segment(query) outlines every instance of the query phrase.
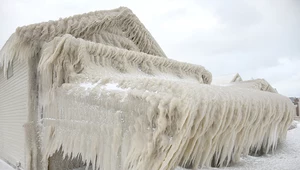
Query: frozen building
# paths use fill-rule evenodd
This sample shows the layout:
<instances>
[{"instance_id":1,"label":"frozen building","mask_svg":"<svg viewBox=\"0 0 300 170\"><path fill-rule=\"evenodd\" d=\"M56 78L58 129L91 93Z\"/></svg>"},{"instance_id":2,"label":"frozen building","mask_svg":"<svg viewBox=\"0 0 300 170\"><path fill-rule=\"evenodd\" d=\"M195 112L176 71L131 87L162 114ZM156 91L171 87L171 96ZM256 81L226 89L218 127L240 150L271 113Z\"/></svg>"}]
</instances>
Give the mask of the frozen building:
<instances>
[{"instance_id":1,"label":"frozen building","mask_svg":"<svg viewBox=\"0 0 300 170\"><path fill-rule=\"evenodd\" d=\"M0 52L0 157L11 164L27 170L70 169L89 166L94 169L109 170L172 170L178 166L191 167L227 166L232 162L238 162L241 155L261 150L267 152L275 149L278 142L284 140L295 113L294 105L287 97L268 91L262 91L257 89L231 86L222 87L210 85L212 78L211 73L202 66L179 62L168 58L145 27L129 9L122 7L112 10L92 12L63 19L21 27L10 37Z\"/></svg>"}]
</instances>

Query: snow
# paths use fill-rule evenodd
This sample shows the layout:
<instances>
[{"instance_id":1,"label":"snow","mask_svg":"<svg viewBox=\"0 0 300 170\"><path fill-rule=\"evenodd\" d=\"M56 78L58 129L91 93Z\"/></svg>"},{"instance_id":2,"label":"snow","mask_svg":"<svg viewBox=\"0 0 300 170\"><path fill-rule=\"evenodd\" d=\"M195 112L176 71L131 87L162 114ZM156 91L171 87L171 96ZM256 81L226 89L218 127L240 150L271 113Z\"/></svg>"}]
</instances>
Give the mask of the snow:
<instances>
[{"instance_id":1,"label":"snow","mask_svg":"<svg viewBox=\"0 0 300 170\"><path fill-rule=\"evenodd\" d=\"M102 88L106 90L117 91L125 91L129 90L127 88L125 89L119 87L119 84L115 83L109 83L105 84L105 85L100 88ZM86 91L87 90L90 90L94 88L98 85L100 84L100 79L98 82L93 84L89 82L82 83L81 82L80 87L84 87Z\"/></svg>"},{"instance_id":2,"label":"snow","mask_svg":"<svg viewBox=\"0 0 300 170\"><path fill-rule=\"evenodd\" d=\"M80 87L84 87L86 89L84 90L92 89L98 85L98 83L93 84L89 82L87 83L82 83L81 82Z\"/></svg>"},{"instance_id":3,"label":"snow","mask_svg":"<svg viewBox=\"0 0 300 170\"><path fill-rule=\"evenodd\" d=\"M4 161L0 159L0 170L14 170L14 168L13 168Z\"/></svg>"},{"instance_id":4,"label":"snow","mask_svg":"<svg viewBox=\"0 0 300 170\"><path fill-rule=\"evenodd\" d=\"M117 86L120 86L116 83L109 83L107 84L106 84L105 88L108 90L115 90L122 91L126 91L129 89L123 89Z\"/></svg>"}]
</instances>

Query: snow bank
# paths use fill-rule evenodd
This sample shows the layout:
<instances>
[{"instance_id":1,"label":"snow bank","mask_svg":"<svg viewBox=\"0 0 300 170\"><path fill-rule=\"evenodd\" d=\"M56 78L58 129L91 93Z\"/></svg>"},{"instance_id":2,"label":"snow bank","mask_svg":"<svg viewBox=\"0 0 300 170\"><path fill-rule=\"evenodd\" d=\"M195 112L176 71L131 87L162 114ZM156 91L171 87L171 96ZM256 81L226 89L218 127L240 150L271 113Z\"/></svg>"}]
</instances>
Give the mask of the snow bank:
<instances>
[{"instance_id":1,"label":"snow bank","mask_svg":"<svg viewBox=\"0 0 300 170\"><path fill-rule=\"evenodd\" d=\"M275 149L278 141L284 140L295 111L293 105L288 98L278 94L243 88L211 86L203 83L211 83L211 74L202 67L153 56L137 52L125 50L85 41L68 36L58 38L44 46L39 68L42 86L40 99L44 113L44 124L42 142L44 161L61 148L65 156L72 157L80 156L87 164L92 163L94 169L115 170L119 169L150 170L156 169L165 170L175 169L178 165L188 165L194 168L214 165L227 165L231 162L237 162L242 155L247 155L250 149L257 150L264 148L267 152Z\"/></svg>"}]
</instances>

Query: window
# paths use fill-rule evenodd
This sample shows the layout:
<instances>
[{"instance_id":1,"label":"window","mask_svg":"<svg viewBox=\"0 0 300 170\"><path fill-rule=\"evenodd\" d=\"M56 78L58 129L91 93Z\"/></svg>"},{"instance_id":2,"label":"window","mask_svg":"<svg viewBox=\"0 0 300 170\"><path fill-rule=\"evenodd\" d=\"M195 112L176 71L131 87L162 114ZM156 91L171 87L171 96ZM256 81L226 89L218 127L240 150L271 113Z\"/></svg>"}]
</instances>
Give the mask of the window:
<instances>
[{"instance_id":1,"label":"window","mask_svg":"<svg viewBox=\"0 0 300 170\"><path fill-rule=\"evenodd\" d=\"M7 71L7 79L11 78L13 75L13 63L9 63Z\"/></svg>"}]
</instances>

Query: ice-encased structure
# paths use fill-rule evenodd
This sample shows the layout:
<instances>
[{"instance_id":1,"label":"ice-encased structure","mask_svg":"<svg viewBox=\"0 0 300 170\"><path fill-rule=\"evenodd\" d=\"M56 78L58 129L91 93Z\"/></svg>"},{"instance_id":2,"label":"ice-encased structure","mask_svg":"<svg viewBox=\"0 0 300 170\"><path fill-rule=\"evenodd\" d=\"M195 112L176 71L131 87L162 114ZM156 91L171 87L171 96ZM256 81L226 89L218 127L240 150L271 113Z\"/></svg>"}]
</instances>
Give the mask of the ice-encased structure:
<instances>
[{"instance_id":1,"label":"ice-encased structure","mask_svg":"<svg viewBox=\"0 0 300 170\"><path fill-rule=\"evenodd\" d=\"M263 91L267 91L273 93L278 93L276 89L271 86L266 80L262 79L253 79L255 80L250 80L237 82L233 82L226 85L231 86L242 88L247 88L259 90Z\"/></svg>"},{"instance_id":2,"label":"ice-encased structure","mask_svg":"<svg viewBox=\"0 0 300 170\"><path fill-rule=\"evenodd\" d=\"M110 11L102 11L20 28L12 36L1 52L1 65L5 68L15 57L21 60L32 60L37 64L32 71L37 73L33 85L38 87L37 92L36 112L31 113L40 115L40 119L31 119L26 126L28 141L28 169L38 169L37 155L41 154L43 163L42 168L47 170L49 158L58 151L62 152L65 157L80 159L87 165L91 164L94 169L109 170L170 170L180 165L194 168L215 165L227 165L231 162L237 162L242 154L248 154L250 150L264 148L268 151L273 150L279 141L284 139L288 128L293 119L294 107L288 98L276 93L267 92L249 88L230 86L222 87L210 85L211 81L211 73L201 66L180 62L166 58L163 52L150 34L132 13L125 7Z\"/></svg>"},{"instance_id":3,"label":"ice-encased structure","mask_svg":"<svg viewBox=\"0 0 300 170\"><path fill-rule=\"evenodd\" d=\"M276 146L278 139L284 139L288 127L292 119L291 115L293 107L289 99L278 94L249 89L213 86L204 84L210 82L210 74L203 67L181 63L165 58L161 58L138 52L130 51L78 39L66 35L45 45L39 67L41 75L42 92L45 105L44 126L44 146L46 158L61 147L65 154L74 155L81 154L82 158L96 167L107 169L173 169L179 164L191 163L196 166L210 166L213 160L222 165L239 159L241 154L247 154L251 148L259 148L264 147L271 151ZM68 139L63 138L68 134Z\"/></svg>"}]
</instances>

